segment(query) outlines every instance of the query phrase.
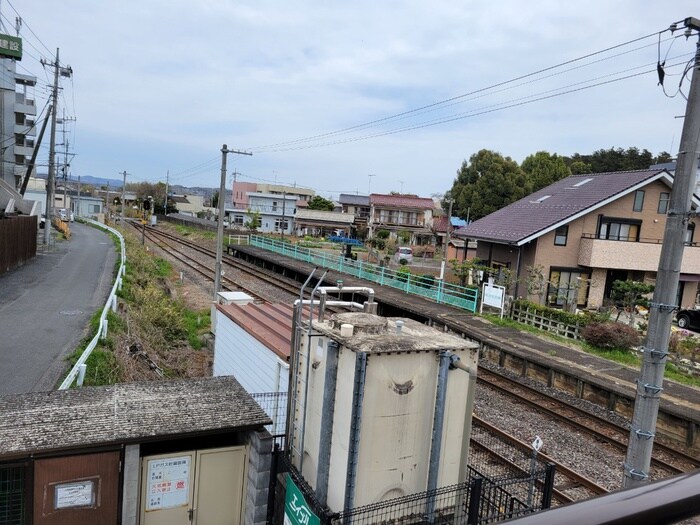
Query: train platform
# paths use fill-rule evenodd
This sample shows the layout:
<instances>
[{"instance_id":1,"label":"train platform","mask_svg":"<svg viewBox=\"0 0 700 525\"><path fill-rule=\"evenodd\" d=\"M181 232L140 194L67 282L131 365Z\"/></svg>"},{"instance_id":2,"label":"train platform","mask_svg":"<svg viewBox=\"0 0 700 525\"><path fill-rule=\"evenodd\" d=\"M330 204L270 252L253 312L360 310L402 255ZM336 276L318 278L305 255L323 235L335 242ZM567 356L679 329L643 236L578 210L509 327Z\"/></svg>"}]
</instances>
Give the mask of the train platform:
<instances>
[{"instance_id":1,"label":"train platform","mask_svg":"<svg viewBox=\"0 0 700 525\"><path fill-rule=\"evenodd\" d=\"M442 304L393 288L334 271L329 271L324 282L332 287L339 279L347 286L361 286L373 288L382 314L388 316L402 315L448 329L481 344L482 354L512 369L521 368L520 373L543 381L551 386L563 387L581 397L605 406L610 410L631 417L640 369L619 364L552 340L512 328L497 326L465 310ZM700 389L665 380L660 406L660 425L668 425L676 429L676 433L684 433L688 444L699 442L695 437L697 428L700 424ZM261 267L281 270L288 275L308 276L315 267L311 264L256 247L240 245L234 250L236 257L256 261ZM664 412L673 423L664 422ZM316 274L319 278L325 270L319 269Z\"/></svg>"}]
</instances>

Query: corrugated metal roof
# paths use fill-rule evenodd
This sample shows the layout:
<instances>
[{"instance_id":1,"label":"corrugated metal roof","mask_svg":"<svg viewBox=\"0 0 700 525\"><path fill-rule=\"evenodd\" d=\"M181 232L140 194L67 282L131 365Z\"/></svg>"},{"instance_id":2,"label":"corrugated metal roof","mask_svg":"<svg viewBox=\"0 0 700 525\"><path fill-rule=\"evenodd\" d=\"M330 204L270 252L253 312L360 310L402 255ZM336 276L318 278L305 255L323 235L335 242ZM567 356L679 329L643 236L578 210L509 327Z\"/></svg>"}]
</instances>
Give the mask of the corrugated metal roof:
<instances>
[{"instance_id":1,"label":"corrugated metal roof","mask_svg":"<svg viewBox=\"0 0 700 525\"><path fill-rule=\"evenodd\" d=\"M223 313L226 317L239 326L285 361L289 360L291 346L293 309L292 305L277 303L250 303L246 305L217 305L217 309Z\"/></svg>"},{"instance_id":2,"label":"corrugated metal roof","mask_svg":"<svg viewBox=\"0 0 700 525\"><path fill-rule=\"evenodd\" d=\"M332 223L345 224L353 224L355 218L353 214L342 213L329 211L306 209L301 209L296 211L295 220L304 220Z\"/></svg>"},{"instance_id":3,"label":"corrugated metal roof","mask_svg":"<svg viewBox=\"0 0 700 525\"><path fill-rule=\"evenodd\" d=\"M270 423L270 418L232 376L212 378L131 383L0 396L0 457L104 445L149 441L156 437L164 438L212 432L231 431L260 427Z\"/></svg>"},{"instance_id":4,"label":"corrugated metal roof","mask_svg":"<svg viewBox=\"0 0 700 525\"><path fill-rule=\"evenodd\" d=\"M415 196L400 195L370 194L370 203L373 205L403 208L433 209L434 205L432 198L423 198Z\"/></svg>"},{"instance_id":5,"label":"corrugated metal roof","mask_svg":"<svg viewBox=\"0 0 700 525\"><path fill-rule=\"evenodd\" d=\"M362 195L348 194L340 194L338 200L339 203L343 204L347 204L355 206L363 206L368 207L370 204L370 200L369 196Z\"/></svg>"},{"instance_id":6,"label":"corrugated metal roof","mask_svg":"<svg viewBox=\"0 0 700 525\"><path fill-rule=\"evenodd\" d=\"M664 170L639 170L630 171L577 175L563 179L468 225L454 232L458 236L511 244L522 244L529 241L600 207L658 179L665 178L670 184L671 176Z\"/></svg>"}]
</instances>

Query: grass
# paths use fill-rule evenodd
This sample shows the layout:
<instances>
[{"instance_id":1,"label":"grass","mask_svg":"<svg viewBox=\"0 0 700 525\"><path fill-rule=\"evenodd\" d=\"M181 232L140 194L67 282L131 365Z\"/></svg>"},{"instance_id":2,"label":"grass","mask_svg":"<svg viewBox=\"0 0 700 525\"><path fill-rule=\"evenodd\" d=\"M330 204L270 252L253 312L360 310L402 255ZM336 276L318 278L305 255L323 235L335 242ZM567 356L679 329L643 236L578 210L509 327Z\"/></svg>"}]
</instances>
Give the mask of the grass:
<instances>
[{"instance_id":1,"label":"grass","mask_svg":"<svg viewBox=\"0 0 700 525\"><path fill-rule=\"evenodd\" d=\"M188 340L191 347L196 350L201 349L203 345L201 336L207 332L211 324L210 315L210 310L206 309L197 312L185 308L183 311L184 320L188 336Z\"/></svg>"}]
</instances>

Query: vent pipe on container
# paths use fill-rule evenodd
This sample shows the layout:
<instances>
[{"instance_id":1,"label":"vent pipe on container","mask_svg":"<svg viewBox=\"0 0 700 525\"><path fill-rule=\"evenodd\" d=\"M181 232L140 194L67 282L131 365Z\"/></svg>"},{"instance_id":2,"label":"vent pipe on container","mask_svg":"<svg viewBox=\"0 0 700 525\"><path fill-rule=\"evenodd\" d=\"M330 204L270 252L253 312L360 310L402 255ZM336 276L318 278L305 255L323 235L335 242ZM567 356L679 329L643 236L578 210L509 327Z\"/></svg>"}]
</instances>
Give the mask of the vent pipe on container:
<instances>
[{"instance_id":1,"label":"vent pipe on container","mask_svg":"<svg viewBox=\"0 0 700 525\"><path fill-rule=\"evenodd\" d=\"M399 336L402 332L402 328L404 324L404 321L400 320L397 320L395 323L397 336L398 334Z\"/></svg>"},{"instance_id":2,"label":"vent pipe on container","mask_svg":"<svg viewBox=\"0 0 700 525\"><path fill-rule=\"evenodd\" d=\"M440 460L446 397L448 376L448 372L450 368L452 353L446 350L441 350L439 356L439 363L434 414L428 475L427 491L431 491L437 488ZM428 500L426 511L428 523L433 523L435 501L433 497ZM397 321L397 331L400 329Z\"/></svg>"},{"instance_id":3,"label":"vent pipe on container","mask_svg":"<svg viewBox=\"0 0 700 525\"><path fill-rule=\"evenodd\" d=\"M345 494L344 503L344 510L348 511L352 509L354 505L354 500L357 477L357 470L359 453L363 398L366 378L366 372L367 356L366 352L357 352L356 357L354 381L351 419Z\"/></svg>"},{"instance_id":4,"label":"vent pipe on container","mask_svg":"<svg viewBox=\"0 0 700 525\"><path fill-rule=\"evenodd\" d=\"M331 340L328 345L326 353L326 364L324 384L324 393L321 414L321 421L320 428L322 429L320 438L316 482L316 495L321 505L327 505L327 501L332 439L332 431L334 423L334 410L336 395L336 388L338 365L339 344L335 341ZM348 326L352 329L352 325L343 325L343 327Z\"/></svg>"}]
</instances>

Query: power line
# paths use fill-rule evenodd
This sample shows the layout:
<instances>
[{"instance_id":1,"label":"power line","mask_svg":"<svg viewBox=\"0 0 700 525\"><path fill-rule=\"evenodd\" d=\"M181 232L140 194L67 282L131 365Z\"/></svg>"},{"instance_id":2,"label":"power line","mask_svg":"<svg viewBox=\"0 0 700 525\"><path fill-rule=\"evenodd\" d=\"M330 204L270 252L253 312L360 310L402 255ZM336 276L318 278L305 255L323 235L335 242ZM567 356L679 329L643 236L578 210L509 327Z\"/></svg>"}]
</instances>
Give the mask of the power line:
<instances>
[{"instance_id":1,"label":"power line","mask_svg":"<svg viewBox=\"0 0 700 525\"><path fill-rule=\"evenodd\" d=\"M539 75L543 73L605 53L664 33L670 29L664 29L663 31L655 32L594 52L572 59L542 69L466 93L396 114L331 132L319 134L310 137L261 146L252 149L257 151L296 144L303 142L309 142L370 127L409 115L457 101L476 94L486 92L502 86ZM278 150L274 148L273 151L289 151L289 149Z\"/></svg>"},{"instance_id":2,"label":"power line","mask_svg":"<svg viewBox=\"0 0 700 525\"><path fill-rule=\"evenodd\" d=\"M22 18L20 14L10 1L11 0L6 0L7 4L10 6L17 16L19 16L22 20L22 26L27 28L30 32L37 40L44 47L50 56L53 53L33 31L26 22L26 19Z\"/></svg>"}]
</instances>

